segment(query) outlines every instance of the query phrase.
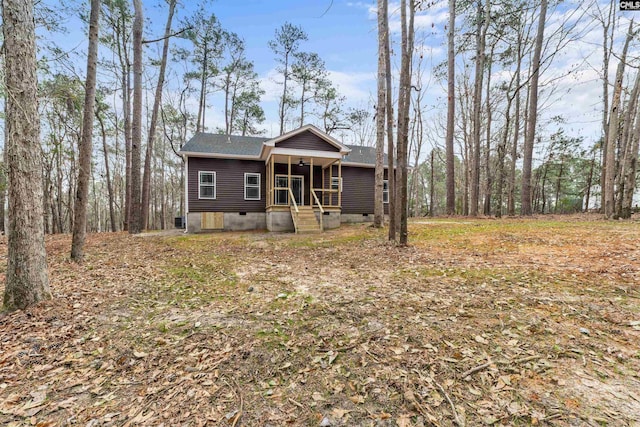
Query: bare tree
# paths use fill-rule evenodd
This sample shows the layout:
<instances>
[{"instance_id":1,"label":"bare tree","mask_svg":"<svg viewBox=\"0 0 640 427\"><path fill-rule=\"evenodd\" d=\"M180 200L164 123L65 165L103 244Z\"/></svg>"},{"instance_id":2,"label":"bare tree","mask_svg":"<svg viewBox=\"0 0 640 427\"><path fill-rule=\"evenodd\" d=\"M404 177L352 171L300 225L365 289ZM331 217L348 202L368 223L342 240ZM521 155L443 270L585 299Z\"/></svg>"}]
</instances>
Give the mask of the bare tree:
<instances>
[{"instance_id":1,"label":"bare tree","mask_svg":"<svg viewBox=\"0 0 640 427\"><path fill-rule=\"evenodd\" d=\"M537 33L532 64L533 69L530 84L527 130L526 136L524 142L523 169L522 179L521 212L522 215L532 215L532 193L531 189L532 169L532 157L537 119L538 103L538 83L541 63L540 59L544 35L544 27L546 18L547 6L548 0L542 0L541 2Z\"/></svg>"},{"instance_id":2,"label":"bare tree","mask_svg":"<svg viewBox=\"0 0 640 427\"><path fill-rule=\"evenodd\" d=\"M8 310L23 309L40 301L51 297L48 278L46 253L44 239L42 168L40 138L40 123L38 114L35 33L32 1L16 0L2 0L4 45L6 101L5 139L8 168L8 196L9 200L8 219L8 262L3 306Z\"/></svg>"},{"instance_id":3,"label":"bare tree","mask_svg":"<svg viewBox=\"0 0 640 427\"><path fill-rule=\"evenodd\" d=\"M604 202L604 214L606 219L613 219L615 212L615 192L616 156L616 142L618 139L619 115L619 111L621 100L623 78L627 53L630 42L633 37L633 18L630 22L623 49L616 72L613 97L612 96L609 118L605 155L606 162L605 163L605 182L604 191L605 195Z\"/></svg>"},{"instance_id":4,"label":"bare tree","mask_svg":"<svg viewBox=\"0 0 640 427\"><path fill-rule=\"evenodd\" d=\"M169 8L163 40L163 48L161 57L159 74L155 94L148 134L142 183L142 209L141 216L142 222L141 226L143 230L148 228L150 182L151 168L150 166L154 143L156 136L156 130L160 105L161 105L167 61L171 31L173 17L177 0L167 0Z\"/></svg>"},{"instance_id":5,"label":"bare tree","mask_svg":"<svg viewBox=\"0 0 640 427\"><path fill-rule=\"evenodd\" d=\"M447 83L447 91L448 95L447 108L446 150L446 211L447 215L451 215L455 214L455 185L454 154L454 137L455 95L455 47L454 43L455 27L455 0L449 0L448 42Z\"/></svg>"},{"instance_id":6,"label":"bare tree","mask_svg":"<svg viewBox=\"0 0 640 427\"><path fill-rule=\"evenodd\" d=\"M92 164L91 160L93 147L92 141L96 92L96 74L98 51L100 0L91 0L89 24L89 36L87 62L87 72L86 79L83 118L79 154L78 175L73 226L71 254L71 258L80 264L84 258L84 245L86 238L89 185Z\"/></svg>"},{"instance_id":7,"label":"bare tree","mask_svg":"<svg viewBox=\"0 0 640 427\"><path fill-rule=\"evenodd\" d=\"M129 225L129 234L140 234L142 224L141 217L142 212L141 205L141 151L142 129L142 43L143 21L143 12L141 0L134 0L134 4L135 14L133 26L133 102L132 129L131 170L131 187L132 209L131 221Z\"/></svg>"},{"instance_id":8,"label":"bare tree","mask_svg":"<svg viewBox=\"0 0 640 427\"><path fill-rule=\"evenodd\" d=\"M291 60L293 55L297 52L300 42L309 39L306 33L300 26L296 26L286 21L281 27L275 31L275 38L269 41L269 46L276 55L276 59L280 63L280 67L278 71L282 73L283 79L283 90L279 107L280 135L285 132L284 122L287 110L292 103L292 100L289 91L288 83L291 77Z\"/></svg>"},{"instance_id":9,"label":"bare tree","mask_svg":"<svg viewBox=\"0 0 640 427\"><path fill-rule=\"evenodd\" d=\"M385 111L386 99L387 94L385 90L386 82L386 67L385 58L388 32L386 32L387 8L387 0L378 0L378 68L377 91L376 122L376 155L374 203L374 227L382 227L384 222L383 186L384 170L384 129L386 117ZM390 169L389 174L393 173Z\"/></svg>"},{"instance_id":10,"label":"bare tree","mask_svg":"<svg viewBox=\"0 0 640 427\"><path fill-rule=\"evenodd\" d=\"M399 244L405 246L408 242L408 222L407 166L409 111L410 106L411 74L414 38L414 27L415 5L414 0L409 0L408 8L406 0L401 0L401 30L402 38L401 53L402 51L398 103L398 119L397 158L398 162L397 203L396 207L399 211ZM407 8L409 13L407 20Z\"/></svg>"}]
</instances>

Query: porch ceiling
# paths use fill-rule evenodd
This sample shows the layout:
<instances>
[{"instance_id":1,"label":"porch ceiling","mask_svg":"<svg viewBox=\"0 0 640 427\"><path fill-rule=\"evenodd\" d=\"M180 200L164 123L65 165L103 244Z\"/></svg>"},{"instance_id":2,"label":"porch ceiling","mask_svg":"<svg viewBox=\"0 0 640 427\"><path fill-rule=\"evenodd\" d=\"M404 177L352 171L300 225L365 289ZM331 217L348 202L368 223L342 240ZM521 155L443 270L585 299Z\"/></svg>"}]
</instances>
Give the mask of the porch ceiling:
<instances>
[{"instance_id":1,"label":"porch ceiling","mask_svg":"<svg viewBox=\"0 0 640 427\"><path fill-rule=\"evenodd\" d=\"M281 163L288 164L289 158L290 156L291 160L291 164L295 165L299 164L301 160L303 161L305 166L309 166L311 162L311 159L313 159L313 165L318 166L327 167L333 163L337 162L340 159L313 156L295 155L287 156L289 155L283 155L275 154L271 156L275 163Z\"/></svg>"}]
</instances>

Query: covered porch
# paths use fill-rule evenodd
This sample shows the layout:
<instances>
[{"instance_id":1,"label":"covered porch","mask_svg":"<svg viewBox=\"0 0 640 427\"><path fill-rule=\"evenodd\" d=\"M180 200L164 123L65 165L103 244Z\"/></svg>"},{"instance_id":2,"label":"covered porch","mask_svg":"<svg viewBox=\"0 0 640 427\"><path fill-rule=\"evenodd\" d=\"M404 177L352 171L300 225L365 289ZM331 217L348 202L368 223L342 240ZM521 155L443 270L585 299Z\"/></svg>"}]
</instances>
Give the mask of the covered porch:
<instances>
[{"instance_id":1,"label":"covered porch","mask_svg":"<svg viewBox=\"0 0 640 427\"><path fill-rule=\"evenodd\" d=\"M339 226L342 200L341 188L342 172L342 160L338 153L330 153L329 156L317 156L285 154L275 154L269 157L266 162L266 208L268 229L273 231L289 229L293 228L296 232L304 232L323 231L328 228L335 228Z\"/></svg>"}]
</instances>

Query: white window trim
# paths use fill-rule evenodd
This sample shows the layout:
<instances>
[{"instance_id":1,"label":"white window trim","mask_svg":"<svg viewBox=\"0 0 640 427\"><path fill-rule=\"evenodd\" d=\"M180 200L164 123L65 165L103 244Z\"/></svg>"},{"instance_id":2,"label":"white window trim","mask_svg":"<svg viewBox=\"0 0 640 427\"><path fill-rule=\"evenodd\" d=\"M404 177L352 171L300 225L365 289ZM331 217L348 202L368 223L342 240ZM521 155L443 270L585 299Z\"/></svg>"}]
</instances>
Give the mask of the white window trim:
<instances>
[{"instance_id":1,"label":"white window trim","mask_svg":"<svg viewBox=\"0 0 640 427\"><path fill-rule=\"evenodd\" d=\"M207 200L215 200L217 195L217 177L215 171L198 171L198 199ZM213 174L213 185L206 184L205 187L213 187L213 197L202 197L201 188L203 186L201 178L203 174Z\"/></svg>"},{"instance_id":2,"label":"white window trim","mask_svg":"<svg viewBox=\"0 0 640 427\"><path fill-rule=\"evenodd\" d=\"M388 204L389 202L389 184L388 180L383 180L383 196L382 194L384 204ZM384 183L388 184L387 185L387 189L385 191L384 188ZM386 200L385 202L385 194L387 195Z\"/></svg>"},{"instance_id":3,"label":"white window trim","mask_svg":"<svg viewBox=\"0 0 640 427\"><path fill-rule=\"evenodd\" d=\"M261 200L261 174L259 173L244 173L244 200L251 201L257 201ZM258 187L258 197L256 198L248 198L247 195L247 188L254 188L257 186L255 185L248 185L247 182L247 177L249 176L257 176L258 178L257 189Z\"/></svg>"},{"instance_id":4,"label":"white window trim","mask_svg":"<svg viewBox=\"0 0 640 427\"><path fill-rule=\"evenodd\" d=\"M334 179L338 179L339 185L339 192L342 192L343 190L343 178L341 177L332 177L331 180L331 188L333 191L333 181Z\"/></svg>"}]
</instances>

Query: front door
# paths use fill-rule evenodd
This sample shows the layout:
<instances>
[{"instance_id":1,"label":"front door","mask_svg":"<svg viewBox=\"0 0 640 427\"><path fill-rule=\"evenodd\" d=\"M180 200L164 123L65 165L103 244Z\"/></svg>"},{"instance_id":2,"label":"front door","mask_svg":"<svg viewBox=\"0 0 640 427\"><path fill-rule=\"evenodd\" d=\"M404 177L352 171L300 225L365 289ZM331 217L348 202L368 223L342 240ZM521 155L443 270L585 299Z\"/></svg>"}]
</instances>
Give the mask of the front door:
<instances>
[{"instance_id":1,"label":"front door","mask_svg":"<svg viewBox=\"0 0 640 427\"><path fill-rule=\"evenodd\" d=\"M296 204L300 206L304 205L304 194L303 190L304 186L304 180L303 176L291 176L291 189L293 193L295 200Z\"/></svg>"},{"instance_id":2,"label":"front door","mask_svg":"<svg viewBox=\"0 0 640 427\"><path fill-rule=\"evenodd\" d=\"M289 205L289 194L286 188L289 187L288 182L288 175L276 175L275 186L276 186L275 201L277 205ZM300 206L304 205L304 176L291 176L291 185L290 187L295 199L296 204Z\"/></svg>"}]
</instances>

